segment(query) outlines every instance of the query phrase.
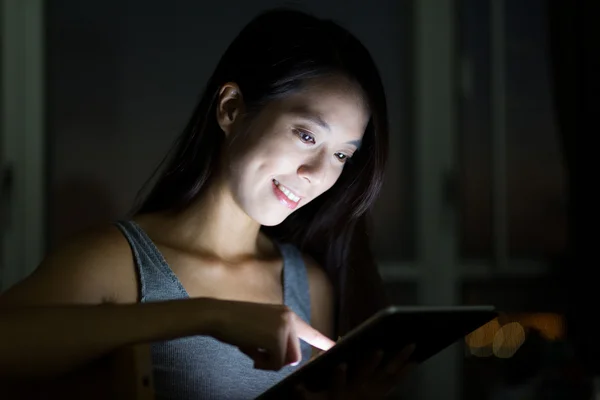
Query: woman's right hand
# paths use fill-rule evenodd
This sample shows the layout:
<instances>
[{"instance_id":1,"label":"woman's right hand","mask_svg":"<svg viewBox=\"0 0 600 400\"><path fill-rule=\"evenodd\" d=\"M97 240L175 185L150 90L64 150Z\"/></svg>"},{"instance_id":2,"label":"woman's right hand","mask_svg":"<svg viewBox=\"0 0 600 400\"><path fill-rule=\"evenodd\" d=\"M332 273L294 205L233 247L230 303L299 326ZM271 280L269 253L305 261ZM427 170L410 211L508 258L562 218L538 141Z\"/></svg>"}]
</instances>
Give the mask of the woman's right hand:
<instances>
[{"instance_id":1,"label":"woman's right hand","mask_svg":"<svg viewBox=\"0 0 600 400\"><path fill-rule=\"evenodd\" d=\"M254 361L254 368L268 370L278 370L287 365L300 363L302 357L300 343L300 339L321 350L328 350L336 343L313 328L287 307L282 305L220 300L211 299L213 314L210 335L219 340L237 347Z\"/></svg>"}]
</instances>

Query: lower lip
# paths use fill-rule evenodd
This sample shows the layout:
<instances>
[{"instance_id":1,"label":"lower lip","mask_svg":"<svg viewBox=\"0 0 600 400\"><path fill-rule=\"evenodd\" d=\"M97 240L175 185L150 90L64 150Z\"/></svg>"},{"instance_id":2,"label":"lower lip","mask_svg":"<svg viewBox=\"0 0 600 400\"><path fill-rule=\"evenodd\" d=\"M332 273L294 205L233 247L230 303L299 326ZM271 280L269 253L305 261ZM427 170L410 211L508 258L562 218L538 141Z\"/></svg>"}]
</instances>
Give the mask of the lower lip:
<instances>
[{"instance_id":1,"label":"lower lip","mask_svg":"<svg viewBox=\"0 0 600 400\"><path fill-rule=\"evenodd\" d=\"M291 209L295 209L297 206L299 204L291 200L276 186L274 182L272 184L274 193L277 198L282 204Z\"/></svg>"}]
</instances>

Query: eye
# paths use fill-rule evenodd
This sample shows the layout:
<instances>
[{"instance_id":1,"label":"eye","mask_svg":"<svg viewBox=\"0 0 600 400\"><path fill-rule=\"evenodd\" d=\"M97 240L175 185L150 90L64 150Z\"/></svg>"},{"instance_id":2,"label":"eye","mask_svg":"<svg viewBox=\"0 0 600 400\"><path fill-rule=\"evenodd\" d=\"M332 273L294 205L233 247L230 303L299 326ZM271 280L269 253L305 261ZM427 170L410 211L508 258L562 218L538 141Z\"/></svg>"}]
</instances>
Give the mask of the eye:
<instances>
[{"instance_id":1,"label":"eye","mask_svg":"<svg viewBox=\"0 0 600 400\"><path fill-rule=\"evenodd\" d=\"M295 130L294 132L299 138L303 143L310 144L316 144L315 139L313 135L308 133L308 132L301 130Z\"/></svg>"},{"instance_id":2,"label":"eye","mask_svg":"<svg viewBox=\"0 0 600 400\"><path fill-rule=\"evenodd\" d=\"M339 152L334 154L335 156L338 160L339 161L343 163L347 162L351 160L351 157L347 156L346 154L340 153Z\"/></svg>"}]
</instances>

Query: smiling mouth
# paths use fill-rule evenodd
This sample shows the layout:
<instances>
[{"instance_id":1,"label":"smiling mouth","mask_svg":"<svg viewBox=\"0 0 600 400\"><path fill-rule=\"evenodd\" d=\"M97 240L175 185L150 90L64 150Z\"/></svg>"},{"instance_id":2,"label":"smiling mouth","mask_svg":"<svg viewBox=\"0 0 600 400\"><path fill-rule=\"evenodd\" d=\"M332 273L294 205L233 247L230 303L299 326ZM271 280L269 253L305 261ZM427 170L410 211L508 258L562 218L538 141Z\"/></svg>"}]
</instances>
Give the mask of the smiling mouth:
<instances>
[{"instance_id":1,"label":"smiling mouth","mask_svg":"<svg viewBox=\"0 0 600 400\"><path fill-rule=\"evenodd\" d=\"M279 183L280 182L273 178L273 189L274 193L280 202L287 207L291 209L296 208L302 197L298 196L289 189L283 185Z\"/></svg>"}]
</instances>

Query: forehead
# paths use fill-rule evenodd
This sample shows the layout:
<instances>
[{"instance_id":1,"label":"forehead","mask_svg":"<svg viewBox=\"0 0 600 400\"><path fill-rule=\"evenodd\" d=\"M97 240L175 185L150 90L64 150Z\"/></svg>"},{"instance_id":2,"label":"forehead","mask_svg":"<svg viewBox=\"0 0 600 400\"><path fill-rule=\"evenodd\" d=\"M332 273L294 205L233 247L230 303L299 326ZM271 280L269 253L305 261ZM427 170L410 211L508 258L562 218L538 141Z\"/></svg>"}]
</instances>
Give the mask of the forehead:
<instances>
[{"instance_id":1,"label":"forehead","mask_svg":"<svg viewBox=\"0 0 600 400\"><path fill-rule=\"evenodd\" d=\"M289 117L296 117L309 120L322 128L333 131L339 131L353 136L362 135L368 122L370 115L363 93L359 86L345 78L332 76L328 77L316 78L303 85L301 89L278 102L277 111Z\"/></svg>"}]
</instances>

